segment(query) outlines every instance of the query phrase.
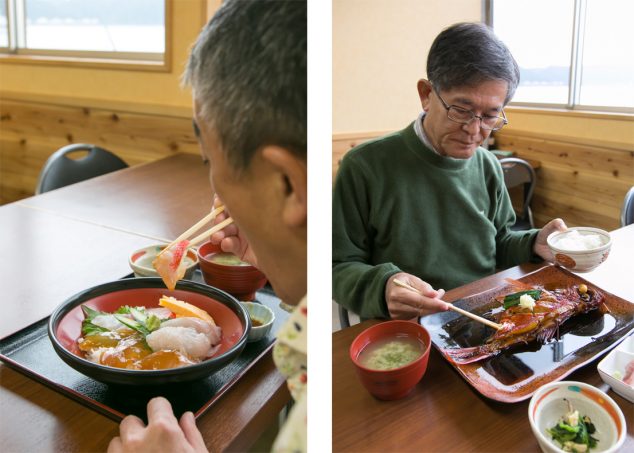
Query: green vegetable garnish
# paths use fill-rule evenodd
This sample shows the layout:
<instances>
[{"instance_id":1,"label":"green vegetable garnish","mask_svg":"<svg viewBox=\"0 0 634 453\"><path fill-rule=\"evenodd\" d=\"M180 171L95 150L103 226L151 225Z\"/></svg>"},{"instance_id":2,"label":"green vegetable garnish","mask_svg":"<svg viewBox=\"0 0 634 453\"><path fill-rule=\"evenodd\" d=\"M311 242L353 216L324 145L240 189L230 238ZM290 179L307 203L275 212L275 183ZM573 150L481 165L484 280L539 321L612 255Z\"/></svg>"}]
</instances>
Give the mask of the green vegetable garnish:
<instances>
[{"instance_id":1,"label":"green vegetable garnish","mask_svg":"<svg viewBox=\"0 0 634 453\"><path fill-rule=\"evenodd\" d=\"M534 300L538 300L541 295L542 290L528 290L526 291L522 291L505 296L504 301L504 309L507 309L513 306L518 305L520 301L520 297L523 295L530 295Z\"/></svg>"},{"instance_id":2,"label":"green vegetable garnish","mask_svg":"<svg viewBox=\"0 0 634 453\"><path fill-rule=\"evenodd\" d=\"M147 328L150 332L151 332L158 329L159 328L161 324L161 320L156 315L152 314L147 318L145 324Z\"/></svg>"},{"instance_id":3,"label":"green vegetable garnish","mask_svg":"<svg viewBox=\"0 0 634 453\"><path fill-rule=\"evenodd\" d=\"M129 318L121 314L114 314L115 318L120 322L126 326L142 334L145 338L150 332L145 325L134 319Z\"/></svg>"},{"instance_id":4,"label":"green vegetable garnish","mask_svg":"<svg viewBox=\"0 0 634 453\"><path fill-rule=\"evenodd\" d=\"M153 331L158 329L161 324L161 320L155 315L151 313L148 317L146 310L132 307L128 307L128 313L132 315L133 319L119 313L114 314L115 318L120 322L130 328L142 334L144 337L148 335Z\"/></svg>"},{"instance_id":5,"label":"green vegetable garnish","mask_svg":"<svg viewBox=\"0 0 634 453\"><path fill-rule=\"evenodd\" d=\"M591 436L596 430L589 417L587 416L580 417L578 411L574 410L569 400L564 400L568 403L569 411L555 426L547 430L552 439L559 443L564 451L584 453L591 449L596 447L598 440Z\"/></svg>"},{"instance_id":6,"label":"green vegetable garnish","mask_svg":"<svg viewBox=\"0 0 634 453\"><path fill-rule=\"evenodd\" d=\"M84 336L91 335L102 332L108 332L109 329L93 324L92 321L96 316L107 314L103 312L93 309L83 304L81 307L85 317L84 321L82 323L82 327L81 331Z\"/></svg>"}]
</instances>

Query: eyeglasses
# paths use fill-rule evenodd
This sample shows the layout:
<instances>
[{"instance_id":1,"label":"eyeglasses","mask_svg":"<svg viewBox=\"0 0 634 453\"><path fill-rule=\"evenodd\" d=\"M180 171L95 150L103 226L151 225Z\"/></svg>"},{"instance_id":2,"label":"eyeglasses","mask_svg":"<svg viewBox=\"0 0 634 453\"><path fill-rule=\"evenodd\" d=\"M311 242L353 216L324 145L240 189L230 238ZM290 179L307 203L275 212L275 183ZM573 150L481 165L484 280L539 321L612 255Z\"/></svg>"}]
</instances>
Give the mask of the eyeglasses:
<instances>
[{"instance_id":1,"label":"eyeglasses","mask_svg":"<svg viewBox=\"0 0 634 453\"><path fill-rule=\"evenodd\" d=\"M501 112L503 116L477 116L473 111L454 105L448 105L442 98L435 88L433 90L440 100L447 111L447 118L457 123L468 125L477 118L480 120L480 126L482 129L495 131L500 129L505 125L509 123L503 111Z\"/></svg>"}]
</instances>

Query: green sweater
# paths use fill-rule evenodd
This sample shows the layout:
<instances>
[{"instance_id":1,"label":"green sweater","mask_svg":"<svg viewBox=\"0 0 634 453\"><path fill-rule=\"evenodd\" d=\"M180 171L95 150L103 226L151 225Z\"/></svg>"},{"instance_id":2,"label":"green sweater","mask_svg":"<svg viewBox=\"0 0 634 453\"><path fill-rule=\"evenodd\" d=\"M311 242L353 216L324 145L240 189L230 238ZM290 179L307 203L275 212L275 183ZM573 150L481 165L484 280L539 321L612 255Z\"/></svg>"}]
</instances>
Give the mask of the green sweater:
<instances>
[{"instance_id":1,"label":"green sweater","mask_svg":"<svg viewBox=\"0 0 634 453\"><path fill-rule=\"evenodd\" d=\"M402 271L415 275L438 289L448 290L494 273L497 268L504 268L528 261L533 257L532 247L538 230L511 231L515 216L504 182L501 166L493 154L480 147L470 159L455 159L441 156L424 146L416 134L412 123L406 129L361 145L346 154L341 164L335 183L333 199L333 297L340 304L364 318L389 316L385 299L385 285L390 276Z\"/></svg>"}]
</instances>

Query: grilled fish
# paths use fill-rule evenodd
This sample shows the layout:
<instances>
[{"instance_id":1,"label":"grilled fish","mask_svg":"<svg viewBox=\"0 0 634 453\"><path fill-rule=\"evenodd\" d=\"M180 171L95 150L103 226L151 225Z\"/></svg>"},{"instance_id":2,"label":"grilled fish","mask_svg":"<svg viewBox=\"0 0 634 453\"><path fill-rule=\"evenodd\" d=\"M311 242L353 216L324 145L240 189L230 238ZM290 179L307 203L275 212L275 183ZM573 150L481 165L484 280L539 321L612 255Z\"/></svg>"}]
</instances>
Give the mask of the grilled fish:
<instances>
[{"instance_id":1,"label":"grilled fish","mask_svg":"<svg viewBox=\"0 0 634 453\"><path fill-rule=\"evenodd\" d=\"M497 322L503 326L485 341L484 345L473 347L454 349L448 349L444 351L455 364L467 364L491 357L512 346L534 342L545 343L555 336L560 326L571 317L598 309L603 306L604 296L600 291L587 288L582 285L551 291L527 285L521 282L508 279L518 290L539 290L540 294L532 309L517 305L512 306L499 313ZM505 296L500 296L497 300L502 302Z\"/></svg>"}]
</instances>

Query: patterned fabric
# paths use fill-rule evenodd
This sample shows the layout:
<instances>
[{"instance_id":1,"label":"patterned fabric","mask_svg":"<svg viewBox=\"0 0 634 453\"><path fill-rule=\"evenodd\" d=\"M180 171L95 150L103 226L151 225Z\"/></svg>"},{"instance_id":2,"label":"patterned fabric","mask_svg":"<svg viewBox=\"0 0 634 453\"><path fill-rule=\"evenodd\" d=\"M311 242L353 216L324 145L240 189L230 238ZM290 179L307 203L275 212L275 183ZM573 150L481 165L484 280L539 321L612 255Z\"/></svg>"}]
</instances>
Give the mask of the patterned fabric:
<instances>
[{"instance_id":1,"label":"patterned fabric","mask_svg":"<svg viewBox=\"0 0 634 453\"><path fill-rule=\"evenodd\" d=\"M273 350L273 358L276 366L282 375L286 377L289 390L294 400L294 405L273 446L273 452L305 452L307 448L307 300L305 296L292 313L287 321L280 329L277 335L277 343Z\"/></svg>"}]
</instances>

